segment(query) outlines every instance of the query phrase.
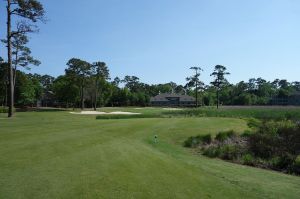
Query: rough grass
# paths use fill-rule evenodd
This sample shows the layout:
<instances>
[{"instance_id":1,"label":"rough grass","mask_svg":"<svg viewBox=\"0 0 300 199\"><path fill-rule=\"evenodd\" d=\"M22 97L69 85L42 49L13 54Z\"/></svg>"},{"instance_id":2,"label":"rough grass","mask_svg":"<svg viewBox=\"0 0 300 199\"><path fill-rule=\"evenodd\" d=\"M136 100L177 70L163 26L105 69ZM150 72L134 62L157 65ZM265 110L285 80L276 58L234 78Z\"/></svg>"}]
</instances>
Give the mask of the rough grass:
<instances>
[{"instance_id":1,"label":"rough grass","mask_svg":"<svg viewBox=\"0 0 300 199\"><path fill-rule=\"evenodd\" d=\"M171 111L160 108L149 107L147 108L103 108L99 109L100 111L109 112L118 110L123 111L128 111L132 112L143 113L139 115L100 115L96 117L99 119L119 119L142 118L155 118L188 117L219 117L242 118L270 119L277 120L282 120L287 119L296 120L300 120L300 107L278 106L252 106L224 106L218 109L214 107L187 108L182 108L182 110L173 110Z\"/></svg>"},{"instance_id":2,"label":"rough grass","mask_svg":"<svg viewBox=\"0 0 300 199\"><path fill-rule=\"evenodd\" d=\"M187 137L200 134L204 134L233 129L238 132L242 132L246 128L246 122L240 119L228 118L160 118L109 120L96 120L95 116L83 115L73 115L66 112L27 112L18 114L12 119L6 119L4 114L0 114L0 198L299 198L300 192L300 178L279 173L230 163L191 154L190 150L183 148L182 143ZM158 135L158 144L153 142L154 135Z\"/></svg>"},{"instance_id":3,"label":"rough grass","mask_svg":"<svg viewBox=\"0 0 300 199\"><path fill-rule=\"evenodd\" d=\"M146 118L159 118L163 117L162 115L158 114L135 114L137 115L132 114L132 115L113 114L109 115L110 114L106 115L100 115L96 116L96 119L129 119Z\"/></svg>"},{"instance_id":4,"label":"rough grass","mask_svg":"<svg viewBox=\"0 0 300 199\"><path fill-rule=\"evenodd\" d=\"M281 119L300 119L300 107L273 107L269 106L259 107L221 107L219 110L214 107L195 108L185 109L181 111L171 112L166 112L162 114L175 116L196 117L222 117L245 118L269 119L283 120Z\"/></svg>"}]
</instances>

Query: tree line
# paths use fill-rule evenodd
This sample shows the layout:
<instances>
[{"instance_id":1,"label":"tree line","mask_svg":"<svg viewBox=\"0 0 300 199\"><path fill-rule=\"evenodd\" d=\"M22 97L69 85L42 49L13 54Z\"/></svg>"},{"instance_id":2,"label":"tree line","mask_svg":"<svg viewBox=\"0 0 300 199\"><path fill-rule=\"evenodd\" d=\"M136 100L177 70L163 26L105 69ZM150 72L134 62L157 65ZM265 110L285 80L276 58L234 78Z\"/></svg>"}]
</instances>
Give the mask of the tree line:
<instances>
[{"instance_id":1,"label":"tree line","mask_svg":"<svg viewBox=\"0 0 300 199\"><path fill-rule=\"evenodd\" d=\"M197 104L202 106L223 105L269 105L271 97L287 98L300 90L300 82L289 82L286 80L275 79L274 81L267 81L261 78L251 78L247 82L243 81L233 84L229 83L225 77L229 74L225 66L220 65L216 65L211 74L215 79L207 86L200 80L200 74L201 68L191 67L192 70L195 70L195 74L186 78L186 84L182 85L173 82L157 84L149 84L141 82L138 77L126 75L122 78L116 77L111 79L108 65L104 62L98 61L92 63L76 58L72 58L66 63L67 67L64 74L55 78L49 75L27 74L17 69L14 72L18 78L15 81L15 102L17 106L21 107L38 105L43 106L70 107L83 109L86 107L95 109L102 106L148 106L150 102L150 97L163 93L170 93L185 94L197 97ZM0 76L1 80L0 89L0 104L7 107L8 99L9 82L7 76L7 72L8 64L2 60L0 66Z\"/></svg>"}]
</instances>

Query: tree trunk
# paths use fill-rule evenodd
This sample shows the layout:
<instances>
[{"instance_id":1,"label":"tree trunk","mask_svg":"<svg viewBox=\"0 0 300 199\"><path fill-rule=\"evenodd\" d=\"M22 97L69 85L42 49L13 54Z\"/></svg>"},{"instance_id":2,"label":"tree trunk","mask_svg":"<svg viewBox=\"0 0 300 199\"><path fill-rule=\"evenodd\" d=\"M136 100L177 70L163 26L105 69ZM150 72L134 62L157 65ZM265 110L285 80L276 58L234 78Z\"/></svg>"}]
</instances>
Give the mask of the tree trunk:
<instances>
[{"instance_id":1,"label":"tree trunk","mask_svg":"<svg viewBox=\"0 0 300 199\"><path fill-rule=\"evenodd\" d=\"M81 110L85 109L84 108L84 88L85 87L81 86Z\"/></svg>"},{"instance_id":2,"label":"tree trunk","mask_svg":"<svg viewBox=\"0 0 300 199\"><path fill-rule=\"evenodd\" d=\"M219 89L217 89L217 110L219 107Z\"/></svg>"},{"instance_id":3,"label":"tree trunk","mask_svg":"<svg viewBox=\"0 0 300 199\"><path fill-rule=\"evenodd\" d=\"M5 99L4 104L6 108L8 104L8 102L7 104L8 96L8 83L6 78L5 83ZM6 74L7 76L9 75L7 74Z\"/></svg>"},{"instance_id":4,"label":"tree trunk","mask_svg":"<svg viewBox=\"0 0 300 199\"><path fill-rule=\"evenodd\" d=\"M196 82L196 107L198 107L198 90L197 79ZM197 76L197 73L196 74Z\"/></svg>"},{"instance_id":5,"label":"tree trunk","mask_svg":"<svg viewBox=\"0 0 300 199\"><path fill-rule=\"evenodd\" d=\"M94 109L96 112L97 107L98 93L98 81L96 80L95 92L95 96Z\"/></svg>"},{"instance_id":6,"label":"tree trunk","mask_svg":"<svg viewBox=\"0 0 300 199\"><path fill-rule=\"evenodd\" d=\"M14 68L14 69L13 73L14 71L13 76L13 85L15 90L16 79L17 69L18 52L18 48L17 47L15 59L16 61Z\"/></svg>"},{"instance_id":7,"label":"tree trunk","mask_svg":"<svg viewBox=\"0 0 300 199\"><path fill-rule=\"evenodd\" d=\"M12 117L13 116L14 100L14 94L13 75L12 61L11 42L11 9L10 11L11 0L7 0L7 46L8 60L8 64L9 88L9 103L8 117Z\"/></svg>"}]
</instances>

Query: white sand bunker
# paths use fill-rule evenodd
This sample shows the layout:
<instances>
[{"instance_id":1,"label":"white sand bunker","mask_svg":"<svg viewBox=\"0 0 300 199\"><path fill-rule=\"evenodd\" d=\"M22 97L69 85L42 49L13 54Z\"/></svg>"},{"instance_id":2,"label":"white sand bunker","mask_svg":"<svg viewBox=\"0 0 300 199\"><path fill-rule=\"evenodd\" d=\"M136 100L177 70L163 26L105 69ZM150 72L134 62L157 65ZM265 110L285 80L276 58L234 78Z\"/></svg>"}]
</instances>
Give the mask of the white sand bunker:
<instances>
[{"instance_id":1,"label":"white sand bunker","mask_svg":"<svg viewBox=\"0 0 300 199\"><path fill-rule=\"evenodd\" d=\"M72 114L76 114L91 115L107 115L111 114L122 115L131 115L142 114L140 113L127 112L119 111L111 112L107 112L91 111L83 111L79 112L69 112Z\"/></svg>"},{"instance_id":2,"label":"white sand bunker","mask_svg":"<svg viewBox=\"0 0 300 199\"><path fill-rule=\"evenodd\" d=\"M182 110L184 109L178 108L162 108L165 110Z\"/></svg>"}]
</instances>

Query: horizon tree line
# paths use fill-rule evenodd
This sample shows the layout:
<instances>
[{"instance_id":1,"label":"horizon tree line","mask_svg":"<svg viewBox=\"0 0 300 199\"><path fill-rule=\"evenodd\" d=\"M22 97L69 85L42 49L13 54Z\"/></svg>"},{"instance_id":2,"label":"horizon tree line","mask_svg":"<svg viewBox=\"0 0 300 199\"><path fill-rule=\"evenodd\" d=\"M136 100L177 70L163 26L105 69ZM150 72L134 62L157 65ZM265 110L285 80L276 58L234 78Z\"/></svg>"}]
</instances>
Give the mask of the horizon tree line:
<instances>
[{"instance_id":1,"label":"horizon tree line","mask_svg":"<svg viewBox=\"0 0 300 199\"><path fill-rule=\"evenodd\" d=\"M97 61L92 63L76 58L72 58L66 63L67 67L64 74L55 78L49 75L27 74L18 69L15 72L17 77L15 85L15 89L16 103L17 107L35 106L39 103L40 106L51 106L81 108L89 107L95 110L99 107L106 106L149 106L150 97L163 93L172 93L185 94L197 97L197 105L206 106L216 105L218 108L220 104L227 105L269 105L271 97L287 98L296 92L300 92L300 82L289 82L283 79L275 79L272 83L261 78L251 78L248 82L242 81L235 84L230 84L225 77L228 73L225 66L220 65L216 65L211 75L214 79L209 85L205 85L200 79L200 74L199 70L192 76L186 79L187 83L184 85L179 85L174 82L155 84L152 85L141 82L137 76L132 76L126 75L124 78L116 77L111 80L110 75L109 68L105 62ZM8 106L7 91L7 63L2 60L0 66L0 76L1 80L0 89L0 105L4 106Z\"/></svg>"}]
</instances>

